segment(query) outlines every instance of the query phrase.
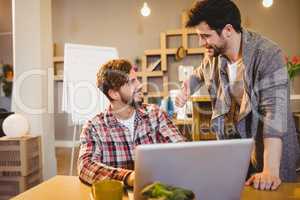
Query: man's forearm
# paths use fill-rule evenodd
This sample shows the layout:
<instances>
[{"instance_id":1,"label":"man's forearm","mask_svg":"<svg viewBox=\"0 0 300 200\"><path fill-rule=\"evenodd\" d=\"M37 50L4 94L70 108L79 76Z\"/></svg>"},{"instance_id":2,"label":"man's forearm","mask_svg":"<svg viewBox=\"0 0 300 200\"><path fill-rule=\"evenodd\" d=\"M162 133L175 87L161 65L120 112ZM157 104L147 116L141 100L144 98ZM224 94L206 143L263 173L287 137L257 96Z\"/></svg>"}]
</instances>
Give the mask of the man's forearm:
<instances>
[{"instance_id":1,"label":"man's forearm","mask_svg":"<svg viewBox=\"0 0 300 200\"><path fill-rule=\"evenodd\" d=\"M84 159L86 160L80 160L79 169L79 175L80 179L89 184L91 184L94 182L107 178L123 181L124 181L128 174L129 174L133 171L121 168L116 168L109 166L96 162L94 162L88 159Z\"/></svg>"},{"instance_id":2,"label":"man's forearm","mask_svg":"<svg viewBox=\"0 0 300 200\"><path fill-rule=\"evenodd\" d=\"M263 171L266 172L272 173L274 175L279 176L280 164L281 160L282 148L282 140L279 138L264 138L264 164Z\"/></svg>"}]
</instances>

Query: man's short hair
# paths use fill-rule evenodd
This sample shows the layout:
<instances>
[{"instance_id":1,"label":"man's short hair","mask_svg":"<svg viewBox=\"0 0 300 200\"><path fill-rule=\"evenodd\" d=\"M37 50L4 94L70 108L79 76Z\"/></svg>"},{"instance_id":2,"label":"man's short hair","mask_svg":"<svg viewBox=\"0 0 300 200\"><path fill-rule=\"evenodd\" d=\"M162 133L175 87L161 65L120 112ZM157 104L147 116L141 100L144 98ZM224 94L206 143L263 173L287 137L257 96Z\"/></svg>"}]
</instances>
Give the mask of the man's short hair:
<instances>
[{"instance_id":1,"label":"man's short hair","mask_svg":"<svg viewBox=\"0 0 300 200\"><path fill-rule=\"evenodd\" d=\"M237 33L242 31L241 22L241 15L239 10L235 3L230 0L203 0L201 1L197 1L194 5L190 10L188 14L188 19L186 27L194 27L198 25L202 22L206 22L212 30L215 30L219 35L223 29L227 24L231 24Z\"/></svg>"},{"instance_id":2,"label":"man's short hair","mask_svg":"<svg viewBox=\"0 0 300 200\"><path fill-rule=\"evenodd\" d=\"M110 89L118 91L122 86L128 82L129 78L129 74L131 70L132 66L130 62L124 59L115 59L109 61L101 66L97 74L97 87L107 96L109 100L113 99L109 96L108 92Z\"/></svg>"}]
</instances>

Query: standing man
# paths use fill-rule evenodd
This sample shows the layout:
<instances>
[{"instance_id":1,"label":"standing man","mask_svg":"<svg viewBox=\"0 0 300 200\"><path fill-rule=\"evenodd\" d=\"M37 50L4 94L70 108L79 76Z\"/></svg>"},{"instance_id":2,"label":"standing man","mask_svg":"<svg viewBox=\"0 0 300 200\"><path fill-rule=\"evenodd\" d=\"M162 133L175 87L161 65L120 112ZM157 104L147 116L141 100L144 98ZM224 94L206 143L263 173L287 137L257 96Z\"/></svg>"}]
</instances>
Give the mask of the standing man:
<instances>
[{"instance_id":1,"label":"standing man","mask_svg":"<svg viewBox=\"0 0 300 200\"><path fill-rule=\"evenodd\" d=\"M190 91L194 92L196 87L205 84L211 96L213 110L212 117L212 129L217 135L218 139L243 138L253 137L255 141L255 146L251 161L250 169L252 176L246 181L246 185L253 184L254 188L262 190L274 190L278 188L282 181L296 181L296 163L298 156L298 142L290 106L289 81L282 52L278 45L259 34L247 30L241 27L241 18L239 8L230 0L204 0L196 3L189 13L189 19L186 27L196 27L201 45L205 46L207 50L217 57L211 66L208 74L206 65L201 65L190 79L184 86L183 93L176 98L176 104L181 107L185 104Z\"/></svg>"}]
</instances>

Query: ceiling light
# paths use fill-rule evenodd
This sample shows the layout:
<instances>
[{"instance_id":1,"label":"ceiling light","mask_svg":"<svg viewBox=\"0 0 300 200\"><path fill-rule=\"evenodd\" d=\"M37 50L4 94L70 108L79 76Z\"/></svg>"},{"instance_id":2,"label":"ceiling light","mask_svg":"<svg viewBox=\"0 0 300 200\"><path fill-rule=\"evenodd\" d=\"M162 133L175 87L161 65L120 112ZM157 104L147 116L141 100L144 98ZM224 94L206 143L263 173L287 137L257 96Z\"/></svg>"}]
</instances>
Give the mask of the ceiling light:
<instances>
[{"instance_id":1,"label":"ceiling light","mask_svg":"<svg viewBox=\"0 0 300 200\"><path fill-rule=\"evenodd\" d=\"M144 1L143 7L141 9L141 14L145 17L149 16L151 13L151 9L149 8L147 3L145 2Z\"/></svg>"},{"instance_id":2,"label":"ceiling light","mask_svg":"<svg viewBox=\"0 0 300 200\"><path fill-rule=\"evenodd\" d=\"M264 7L268 8L272 6L273 4L273 0L263 0L262 3Z\"/></svg>"}]
</instances>

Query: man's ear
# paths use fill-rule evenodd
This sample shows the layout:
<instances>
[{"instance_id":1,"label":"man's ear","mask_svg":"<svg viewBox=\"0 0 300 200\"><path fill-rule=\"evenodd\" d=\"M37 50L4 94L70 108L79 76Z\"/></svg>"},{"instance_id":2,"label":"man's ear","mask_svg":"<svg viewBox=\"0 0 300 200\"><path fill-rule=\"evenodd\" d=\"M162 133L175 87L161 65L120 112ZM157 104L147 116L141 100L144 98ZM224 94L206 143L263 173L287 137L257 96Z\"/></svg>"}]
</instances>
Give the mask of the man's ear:
<instances>
[{"instance_id":1,"label":"man's ear","mask_svg":"<svg viewBox=\"0 0 300 200\"><path fill-rule=\"evenodd\" d=\"M223 29L223 33L226 38L231 36L234 30L233 26L230 24L226 24L224 28Z\"/></svg>"},{"instance_id":2,"label":"man's ear","mask_svg":"<svg viewBox=\"0 0 300 200\"><path fill-rule=\"evenodd\" d=\"M115 100L119 100L120 98L119 92L115 90L109 89L108 91L108 95L109 95L111 99Z\"/></svg>"}]
</instances>

